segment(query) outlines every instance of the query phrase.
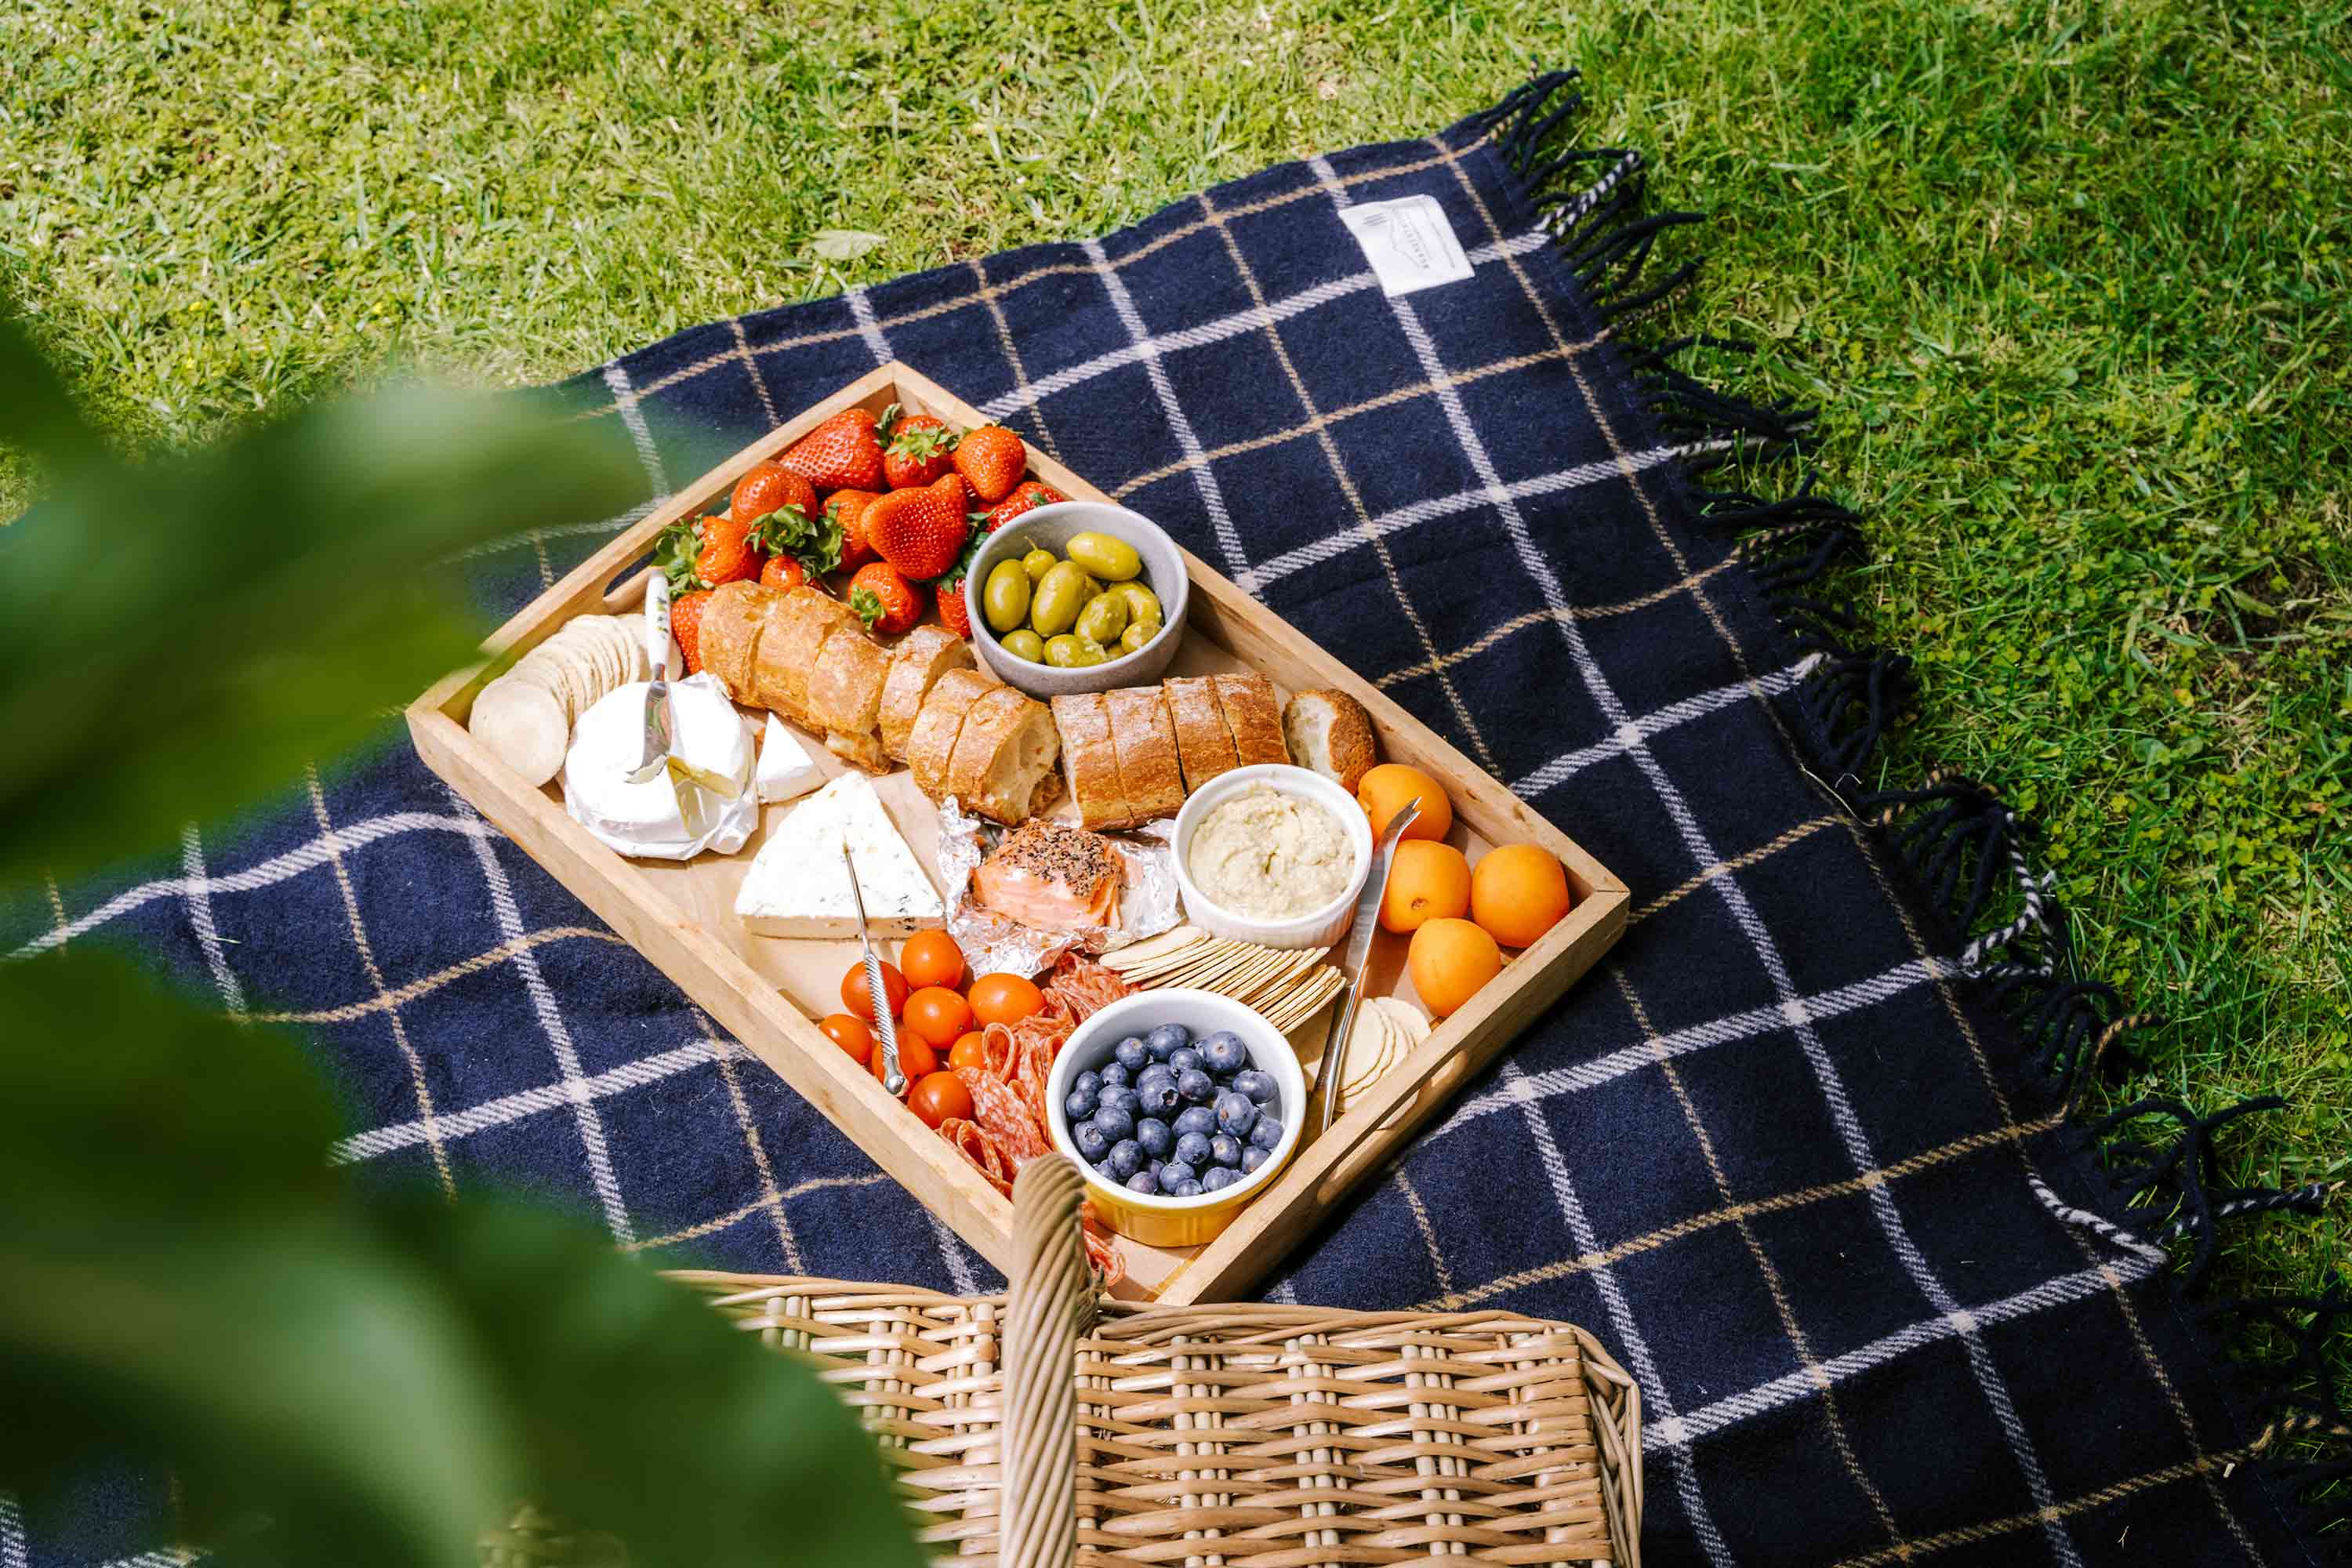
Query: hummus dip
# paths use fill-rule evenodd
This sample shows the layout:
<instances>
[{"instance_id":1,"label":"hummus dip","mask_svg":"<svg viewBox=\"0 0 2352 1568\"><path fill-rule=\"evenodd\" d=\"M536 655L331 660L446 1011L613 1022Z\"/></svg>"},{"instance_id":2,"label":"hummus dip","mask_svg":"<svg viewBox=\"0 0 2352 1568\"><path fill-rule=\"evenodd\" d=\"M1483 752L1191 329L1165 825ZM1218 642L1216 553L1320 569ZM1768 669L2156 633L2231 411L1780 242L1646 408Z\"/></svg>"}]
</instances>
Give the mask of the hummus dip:
<instances>
[{"instance_id":1,"label":"hummus dip","mask_svg":"<svg viewBox=\"0 0 2352 1568\"><path fill-rule=\"evenodd\" d=\"M1188 847L1186 868L1195 886L1213 902L1244 917L1271 920L1300 917L1328 905L1347 892L1354 874L1352 847L1340 824L1318 803L1255 784L1210 810L1195 828Z\"/></svg>"}]
</instances>

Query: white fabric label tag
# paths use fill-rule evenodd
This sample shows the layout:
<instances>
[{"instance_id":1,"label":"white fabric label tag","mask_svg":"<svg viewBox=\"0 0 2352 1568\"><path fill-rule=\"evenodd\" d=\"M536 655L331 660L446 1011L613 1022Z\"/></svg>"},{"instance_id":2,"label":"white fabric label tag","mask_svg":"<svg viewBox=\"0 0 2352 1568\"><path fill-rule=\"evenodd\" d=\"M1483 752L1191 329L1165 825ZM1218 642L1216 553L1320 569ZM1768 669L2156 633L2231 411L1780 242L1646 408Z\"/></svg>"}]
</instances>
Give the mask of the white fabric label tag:
<instances>
[{"instance_id":1,"label":"white fabric label tag","mask_svg":"<svg viewBox=\"0 0 2352 1568\"><path fill-rule=\"evenodd\" d=\"M1398 199L1362 203L1342 209L1339 216L1359 243L1385 294L1393 297L1474 277L1474 272L1442 207L1433 196L1417 195Z\"/></svg>"}]
</instances>

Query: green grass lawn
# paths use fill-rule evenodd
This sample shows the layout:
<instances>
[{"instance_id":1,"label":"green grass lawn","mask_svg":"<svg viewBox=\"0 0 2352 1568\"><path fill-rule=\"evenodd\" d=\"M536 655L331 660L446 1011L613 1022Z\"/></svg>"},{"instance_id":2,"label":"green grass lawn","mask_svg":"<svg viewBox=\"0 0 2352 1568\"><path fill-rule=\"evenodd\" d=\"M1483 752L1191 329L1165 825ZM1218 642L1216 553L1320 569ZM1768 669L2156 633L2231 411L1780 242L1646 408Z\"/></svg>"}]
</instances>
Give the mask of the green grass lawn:
<instances>
[{"instance_id":1,"label":"green grass lawn","mask_svg":"<svg viewBox=\"0 0 2352 1568\"><path fill-rule=\"evenodd\" d=\"M550 379L688 325L1026 242L1097 234L1206 184L1316 150L1425 132L1486 103L1543 65L1582 64L1594 102L1588 139L1649 149L1657 201L1707 209L1710 266L1677 322L1753 338L1752 385L1803 396L1825 410L1825 478L1868 515L1878 559L1855 583L1879 636L1920 658L1926 711L1885 758L1888 783L1947 763L1999 783L2045 820L2084 963L2171 1016L2129 1088L2212 1104L2274 1089L2294 1104L2237 1141L2238 1174L2298 1181L2352 1174L2352 76L2347 3L1670 0L1578 8L1489 5L1124 4L1068 0L789 6L753 0L16 0L0 15L0 274L126 437L184 442L393 365L498 384ZM2264 1227L2241 1274L2299 1286L2352 1250L2345 1220ZM846 265L819 258L812 237L830 227L885 237ZM27 500L26 477L0 459L0 515Z\"/></svg>"}]
</instances>

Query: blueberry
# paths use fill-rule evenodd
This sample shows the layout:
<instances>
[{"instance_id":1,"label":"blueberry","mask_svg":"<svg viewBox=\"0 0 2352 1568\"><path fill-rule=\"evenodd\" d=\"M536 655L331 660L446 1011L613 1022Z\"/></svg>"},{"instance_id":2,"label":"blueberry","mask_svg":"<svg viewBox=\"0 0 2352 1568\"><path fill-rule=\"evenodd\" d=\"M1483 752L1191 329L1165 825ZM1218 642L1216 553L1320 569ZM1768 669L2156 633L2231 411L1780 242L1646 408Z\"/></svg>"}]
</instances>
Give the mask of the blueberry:
<instances>
[{"instance_id":1,"label":"blueberry","mask_svg":"<svg viewBox=\"0 0 2352 1568\"><path fill-rule=\"evenodd\" d=\"M1167 1061L1174 1051L1190 1045L1191 1035L1183 1026L1171 1023L1156 1026L1145 1038L1147 1048L1153 1060Z\"/></svg>"},{"instance_id":2,"label":"blueberry","mask_svg":"<svg viewBox=\"0 0 2352 1568\"><path fill-rule=\"evenodd\" d=\"M1248 1133L1259 1115L1257 1106L1244 1094L1231 1090L1218 1092L1213 1104L1213 1110L1218 1131L1239 1137Z\"/></svg>"},{"instance_id":3,"label":"blueberry","mask_svg":"<svg viewBox=\"0 0 2352 1568\"><path fill-rule=\"evenodd\" d=\"M1271 1156L1269 1151L1252 1144L1244 1148L1241 1169L1245 1173L1255 1173Z\"/></svg>"},{"instance_id":4,"label":"blueberry","mask_svg":"<svg viewBox=\"0 0 2352 1568\"><path fill-rule=\"evenodd\" d=\"M1249 1068L1237 1073L1231 1086L1261 1106L1272 1103L1278 1096L1278 1086L1272 1075L1255 1068Z\"/></svg>"},{"instance_id":5,"label":"blueberry","mask_svg":"<svg viewBox=\"0 0 2352 1568\"><path fill-rule=\"evenodd\" d=\"M1237 1034L1230 1030L1220 1030L1198 1041L1196 1045L1211 1071L1224 1073L1234 1071L1250 1065L1247 1049Z\"/></svg>"},{"instance_id":6,"label":"blueberry","mask_svg":"<svg viewBox=\"0 0 2352 1568\"><path fill-rule=\"evenodd\" d=\"M1232 1168L1219 1166L1210 1169L1201 1179L1201 1184L1204 1192L1216 1192L1242 1179L1240 1173Z\"/></svg>"},{"instance_id":7,"label":"blueberry","mask_svg":"<svg viewBox=\"0 0 2352 1568\"><path fill-rule=\"evenodd\" d=\"M1246 1141L1253 1146L1271 1152L1278 1146L1284 1134L1284 1125L1271 1114L1261 1114L1249 1130Z\"/></svg>"},{"instance_id":8,"label":"blueberry","mask_svg":"<svg viewBox=\"0 0 2352 1568\"><path fill-rule=\"evenodd\" d=\"M1098 1088L1106 1089L1115 1087L1125 1087L1130 1083L1132 1076L1128 1068L1114 1061L1105 1065L1098 1074Z\"/></svg>"},{"instance_id":9,"label":"blueberry","mask_svg":"<svg viewBox=\"0 0 2352 1568\"><path fill-rule=\"evenodd\" d=\"M1131 1073L1140 1070L1150 1058L1143 1039L1131 1036L1120 1040L1113 1047L1112 1056L1118 1064Z\"/></svg>"},{"instance_id":10,"label":"blueberry","mask_svg":"<svg viewBox=\"0 0 2352 1568\"><path fill-rule=\"evenodd\" d=\"M1186 1071L1179 1076L1176 1081L1177 1089L1184 1100L1192 1103L1204 1103L1210 1100L1215 1091L1215 1084L1205 1071L1196 1068Z\"/></svg>"},{"instance_id":11,"label":"blueberry","mask_svg":"<svg viewBox=\"0 0 2352 1568\"><path fill-rule=\"evenodd\" d=\"M1102 1086L1099 1073L1090 1069L1078 1072L1073 1080L1072 1086L1074 1090L1091 1094L1097 1093Z\"/></svg>"},{"instance_id":12,"label":"blueberry","mask_svg":"<svg viewBox=\"0 0 2352 1568\"><path fill-rule=\"evenodd\" d=\"M1215 1165L1231 1168L1238 1166L1244 1144L1241 1140L1226 1133L1220 1133L1211 1138L1211 1158Z\"/></svg>"},{"instance_id":13,"label":"blueberry","mask_svg":"<svg viewBox=\"0 0 2352 1568\"><path fill-rule=\"evenodd\" d=\"M1108 1139L1115 1142L1131 1138L1135 1130L1137 1119L1130 1110L1106 1103L1098 1108L1088 1124L1097 1129Z\"/></svg>"},{"instance_id":14,"label":"blueberry","mask_svg":"<svg viewBox=\"0 0 2352 1568\"><path fill-rule=\"evenodd\" d=\"M1122 1086L1113 1086L1103 1089L1098 1097L1101 1107L1121 1110L1130 1115L1139 1115L1139 1097L1133 1089Z\"/></svg>"},{"instance_id":15,"label":"blueberry","mask_svg":"<svg viewBox=\"0 0 2352 1568\"><path fill-rule=\"evenodd\" d=\"M1201 1052L1188 1046L1172 1052L1167 1059L1167 1066L1172 1070L1180 1074L1187 1069L1202 1067L1204 1062Z\"/></svg>"},{"instance_id":16,"label":"blueberry","mask_svg":"<svg viewBox=\"0 0 2352 1568\"><path fill-rule=\"evenodd\" d=\"M1170 1160L1161 1163L1159 1169L1159 1177L1163 1188L1171 1191L1186 1181L1199 1180L1197 1169L1193 1164L1179 1160Z\"/></svg>"},{"instance_id":17,"label":"blueberry","mask_svg":"<svg viewBox=\"0 0 2352 1568\"><path fill-rule=\"evenodd\" d=\"M1160 1184L1154 1173L1149 1168L1139 1168L1127 1179L1126 1185L1129 1190L1138 1194L1149 1195L1159 1194Z\"/></svg>"},{"instance_id":18,"label":"blueberry","mask_svg":"<svg viewBox=\"0 0 2352 1568\"><path fill-rule=\"evenodd\" d=\"M1072 1141L1081 1156L1091 1163L1099 1163L1110 1147L1112 1141L1102 1129L1088 1121L1074 1123L1070 1130Z\"/></svg>"},{"instance_id":19,"label":"blueberry","mask_svg":"<svg viewBox=\"0 0 2352 1568\"><path fill-rule=\"evenodd\" d=\"M1174 1134L1166 1121L1155 1117L1139 1118L1133 1135L1141 1146L1148 1159L1158 1160L1167 1158L1173 1147Z\"/></svg>"},{"instance_id":20,"label":"blueberry","mask_svg":"<svg viewBox=\"0 0 2352 1568\"><path fill-rule=\"evenodd\" d=\"M1133 1079L1133 1087L1141 1089L1157 1083L1166 1083L1172 1086L1176 1080L1176 1073L1165 1063L1152 1063L1136 1075Z\"/></svg>"},{"instance_id":21,"label":"blueberry","mask_svg":"<svg viewBox=\"0 0 2352 1568\"><path fill-rule=\"evenodd\" d=\"M1081 1089L1074 1089L1066 1099L1065 1107L1066 1114L1072 1122L1083 1121L1092 1117L1099 1104L1098 1095Z\"/></svg>"},{"instance_id":22,"label":"blueberry","mask_svg":"<svg viewBox=\"0 0 2352 1568\"><path fill-rule=\"evenodd\" d=\"M1199 1180L1188 1180L1168 1190L1168 1195L1181 1198L1190 1198L1201 1195L1205 1189Z\"/></svg>"},{"instance_id":23,"label":"blueberry","mask_svg":"<svg viewBox=\"0 0 2352 1568\"><path fill-rule=\"evenodd\" d=\"M1174 1115L1182 1104L1181 1098L1171 1082L1160 1081L1139 1091L1140 1114L1164 1118Z\"/></svg>"},{"instance_id":24,"label":"blueberry","mask_svg":"<svg viewBox=\"0 0 2352 1568\"><path fill-rule=\"evenodd\" d=\"M1173 1131L1180 1135L1189 1132L1196 1132L1205 1136L1217 1131L1214 1113L1210 1107L1202 1105L1188 1106L1175 1117L1172 1125Z\"/></svg>"},{"instance_id":25,"label":"blueberry","mask_svg":"<svg viewBox=\"0 0 2352 1568\"><path fill-rule=\"evenodd\" d=\"M1124 1183L1140 1169L1142 1162L1140 1147L1130 1138L1122 1138L1110 1147L1101 1163L1101 1170L1115 1181Z\"/></svg>"},{"instance_id":26,"label":"blueberry","mask_svg":"<svg viewBox=\"0 0 2352 1568\"><path fill-rule=\"evenodd\" d=\"M1175 1159L1196 1168L1209 1163L1211 1153L1211 1139L1199 1132L1187 1132L1178 1136L1173 1147Z\"/></svg>"}]
</instances>

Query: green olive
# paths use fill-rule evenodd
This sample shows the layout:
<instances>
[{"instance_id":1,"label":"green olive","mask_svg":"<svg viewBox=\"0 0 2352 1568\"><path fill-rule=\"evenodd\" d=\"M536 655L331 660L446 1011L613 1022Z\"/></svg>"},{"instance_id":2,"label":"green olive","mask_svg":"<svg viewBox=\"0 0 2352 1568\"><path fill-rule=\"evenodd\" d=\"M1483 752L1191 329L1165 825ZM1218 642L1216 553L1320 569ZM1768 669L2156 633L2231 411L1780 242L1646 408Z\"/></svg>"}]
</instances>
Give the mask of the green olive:
<instances>
[{"instance_id":1,"label":"green olive","mask_svg":"<svg viewBox=\"0 0 2352 1568\"><path fill-rule=\"evenodd\" d=\"M1071 629L1087 600L1085 572L1073 563L1064 562L1054 566L1037 584L1030 605L1030 624L1039 634L1050 639Z\"/></svg>"},{"instance_id":2,"label":"green olive","mask_svg":"<svg viewBox=\"0 0 2352 1568\"><path fill-rule=\"evenodd\" d=\"M1160 629L1160 623L1132 620L1119 637L1119 655L1138 652L1156 637Z\"/></svg>"},{"instance_id":3,"label":"green olive","mask_svg":"<svg viewBox=\"0 0 2352 1568\"><path fill-rule=\"evenodd\" d=\"M1075 634L1065 633L1049 639L1045 645L1045 659L1048 664L1062 668L1082 668L1104 663L1109 655L1098 642Z\"/></svg>"},{"instance_id":4,"label":"green olive","mask_svg":"<svg viewBox=\"0 0 2352 1568\"><path fill-rule=\"evenodd\" d=\"M982 603L989 627L1001 636L1021 626L1028 616L1032 595L1032 583L1021 562L1007 559L994 564L983 585Z\"/></svg>"},{"instance_id":5,"label":"green olive","mask_svg":"<svg viewBox=\"0 0 2352 1568\"><path fill-rule=\"evenodd\" d=\"M1059 563L1059 559L1049 550L1039 548L1028 551L1021 559L1020 563L1032 584L1040 581L1055 565Z\"/></svg>"},{"instance_id":6,"label":"green olive","mask_svg":"<svg viewBox=\"0 0 2352 1568\"><path fill-rule=\"evenodd\" d=\"M1091 599L1083 606L1074 627L1079 635L1107 647L1117 642L1130 620L1124 598L1107 593Z\"/></svg>"},{"instance_id":7,"label":"green olive","mask_svg":"<svg viewBox=\"0 0 2352 1568\"><path fill-rule=\"evenodd\" d=\"M1034 631L1023 627L1003 636L1000 640L1002 647L1009 653L1028 662L1042 663L1045 661L1045 646L1044 641Z\"/></svg>"},{"instance_id":8,"label":"green olive","mask_svg":"<svg viewBox=\"0 0 2352 1568\"><path fill-rule=\"evenodd\" d=\"M1141 560L1136 548L1107 533L1089 531L1072 536L1065 548L1067 557L1104 581L1121 582L1137 576L1141 569Z\"/></svg>"},{"instance_id":9,"label":"green olive","mask_svg":"<svg viewBox=\"0 0 2352 1568\"><path fill-rule=\"evenodd\" d=\"M1160 601L1152 590L1139 581L1127 581L1112 584L1107 591L1120 597L1128 606L1129 625L1147 624L1155 631L1163 624L1163 612Z\"/></svg>"}]
</instances>

